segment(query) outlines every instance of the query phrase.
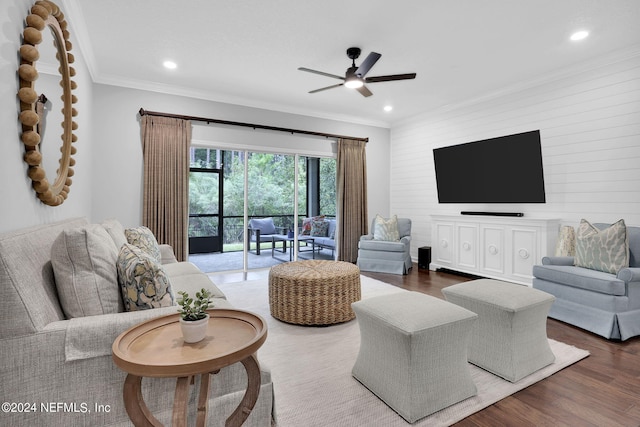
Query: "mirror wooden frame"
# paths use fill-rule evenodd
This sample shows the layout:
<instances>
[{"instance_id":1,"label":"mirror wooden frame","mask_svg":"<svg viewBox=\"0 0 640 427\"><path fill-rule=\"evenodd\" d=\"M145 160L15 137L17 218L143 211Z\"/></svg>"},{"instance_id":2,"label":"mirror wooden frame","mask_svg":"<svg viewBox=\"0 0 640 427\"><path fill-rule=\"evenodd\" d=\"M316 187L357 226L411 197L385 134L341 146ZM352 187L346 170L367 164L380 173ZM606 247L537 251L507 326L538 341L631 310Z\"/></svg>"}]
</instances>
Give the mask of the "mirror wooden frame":
<instances>
[{"instance_id":1,"label":"mirror wooden frame","mask_svg":"<svg viewBox=\"0 0 640 427\"><path fill-rule=\"evenodd\" d=\"M70 52L72 47L64 15L56 4L48 0L35 1L26 19L23 34L23 43L20 48L20 65L18 69L19 83L18 97L20 101L19 121L22 125L21 139L25 147L24 161L29 165L28 174L38 198L44 203L51 206L58 206L66 200L71 186L75 162L71 156L77 152L72 143L77 142L77 136L73 133L77 128L77 123L72 119L77 115L77 111L73 106L78 100L72 92L78 85L70 78L75 76L75 69L69 65L74 62L74 57ZM36 90L35 83L38 77L36 63L39 58L38 44L42 42L42 31L51 30L57 50L56 57L58 61L61 80L63 108L61 155L56 176L51 184L47 178L46 172L42 165L42 154L40 148L41 138L38 125L42 119L38 113L38 103L41 99Z\"/></svg>"}]
</instances>

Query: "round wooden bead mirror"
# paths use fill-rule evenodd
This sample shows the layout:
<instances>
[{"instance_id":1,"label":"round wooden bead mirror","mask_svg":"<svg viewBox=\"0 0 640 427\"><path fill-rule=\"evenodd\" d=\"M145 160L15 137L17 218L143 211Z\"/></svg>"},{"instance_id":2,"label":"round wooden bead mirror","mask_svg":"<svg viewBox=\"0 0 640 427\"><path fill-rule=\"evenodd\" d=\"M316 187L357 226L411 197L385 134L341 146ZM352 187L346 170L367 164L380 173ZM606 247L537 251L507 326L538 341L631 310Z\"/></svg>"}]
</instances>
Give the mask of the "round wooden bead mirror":
<instances>
[{"instance_id":1,"label":"round wooden bead mirror","mask_svg":"<svg viewBox=\"0 0 640 427\"><path fill-rule=\"evenodd\" d=\"M71 79L75 74L74 68L70 66L74 61L65 18L59 7L49 0L35 1L26 19L22 44L20 48L19 85L18 95L20 102L19 120L22 125L21 139L25 147L24 161L29 165L28 174L38 198L44 203L51 206L59 206L67 198L72 181L74 161L72 157L76 150L72 143L78 139L72 132L77 129L77 124L73 119L77 114L77 110L72 106L78 101L72 92L76 87L76 83ZM38 93L36 86L38 75L35 64L43 55L42 63L48 60L58 66L56 75L60 76L59 89L56 84L52 90L60 93L59 100L50 94ZM55 134L56 123L50 123L45 144L46 107L54 113L49 117L56 117L55 107L59 104L62 130L61 141L56 141ZM58 151L50 149L58 147L61 154L57 166L54 161ZM55 176L50 182L46 175ZM52 159L48 157L53 157L53 166L49 166ZM46 143L47 151L42 149Z\"/></svg>"}]
</instances>

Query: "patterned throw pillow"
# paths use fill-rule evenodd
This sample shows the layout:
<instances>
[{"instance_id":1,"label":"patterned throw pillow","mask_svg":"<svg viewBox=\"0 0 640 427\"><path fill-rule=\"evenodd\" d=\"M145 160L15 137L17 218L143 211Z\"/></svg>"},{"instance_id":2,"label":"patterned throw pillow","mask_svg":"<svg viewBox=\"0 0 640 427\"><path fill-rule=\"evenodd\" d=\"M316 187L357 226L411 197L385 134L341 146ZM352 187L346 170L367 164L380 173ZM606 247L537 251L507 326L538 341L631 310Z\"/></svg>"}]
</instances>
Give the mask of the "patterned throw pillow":
<instances>
[{"instance_id":1,"label":"patterned throw pillow","mask_svg":"<svg viewBox=\"0 0 640 427\"><path fill-rule=\"evenodd\" d=\"M121 247L117 262L118 278L126 311L136 311L174 305L174 298L169 279L161 264L145 252L132 244L127 243Z\"/></svg>"},{"instance_id":2,"label":"patterned throw pillow","mask_svg":"<svg viewBox=\"0 0 640 427\"><path fill-rule=\"evenodd\" d=\"M302 226L302 230L301 234L304 235L309 235L311 234L312 224L313 221L322 220L326 219L324 215L320 215L322 216L317 216L309 218L305 218L303 221Z\"/></svg>"},{"instance_id":3,"label":"patterned throw pillow","mask_svg":"<svg viewBox=\"0 0 640 427\"><path fill-rule=\"evenodd\" d=\"M577 231L575 265L581 267L616 274L621 269L629 266L629 246L626 227L624 220L620 220L605 229L600 230L592 225L587 221L582 219Z\"/></svg>"},{"instance_id":4,"label":"patterned throw pillow","mask_svg":"<svg viewBox=\"0 0 640 427\"><path fill-rule=\"evenodd\" d=\"M559 233L556 245L555 256L568 256L575 257L575 250L576 240L575 231L574 227L570 226L562 226Z\"/></svg>"},{"instance_id":5,"label":"patterned throw pillow","mask_svg":"<svg viewBox=\"0 0 640 427\"><path fill-rule=\"evenodd\" d=\"M324 220L313 220L312 223L310 235L312 237L327 237L328 235L329 222Z\"/></svg>"},{"instance_id":6,"label":"patterned throw pillow","mask_svg":"<svg viewBox=\"0 0 640 427\"><path fill-rule=\"evenodd\" d=\"M154 258L159 262L161 262L161 252L157 241L150 229L144 226L138 226L140 227L126 229L125 234L128 243L137 247L145 252Z\"/></svg>"},{"instance_id":7,"label":"patterned throw pillow","mask_svg":"<svg viewBox=\"0 0 640 427\"><path fill-rule=\"evenodd\" d=\"M392 218L386 219L377 214L375 219L373 237L374 235L374 240L389 241L399 241L400 239L398 228L397 220L397 216L395 214Z\"/></svg>"}]
</instances>

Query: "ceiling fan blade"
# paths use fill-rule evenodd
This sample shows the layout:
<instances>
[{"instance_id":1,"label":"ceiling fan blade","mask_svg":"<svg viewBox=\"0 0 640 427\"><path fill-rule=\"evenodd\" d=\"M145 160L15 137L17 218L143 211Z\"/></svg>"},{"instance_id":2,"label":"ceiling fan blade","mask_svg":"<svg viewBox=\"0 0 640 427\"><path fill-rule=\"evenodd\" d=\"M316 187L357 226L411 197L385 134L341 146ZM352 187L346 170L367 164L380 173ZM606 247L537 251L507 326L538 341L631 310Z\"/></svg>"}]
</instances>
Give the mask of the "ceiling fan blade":
<instances>
[{"instance_id":1,"label":"ceiling fan blade","mask_svg":"<svg viewBox=\"0 0 640 427\"><path fill-rule=\"evenodd\" d=\"M298 70L308 72L325 76L342 80L345 80L345 77L327 73L303 67L299 67Z\"/></svg>"},{"instance_id":2,"label":"ceiling fan blade","mask_svg":"<svg viewBox=\"0 0 640 427\"><path fill-rule=\"evenodd\" d=\"M383 82L387 81L404 80L413 79L416 77L416 73L409 73L407 74L400 74L394 75L378 76L365 78L365 82L368 83Z\"/></svg>"},{"instance_id":3,"label":"ceiling fan blade","mask_svg":"<svg viewBox=\"0 0 640 427\"><path fill-rule=\"evenodd\" d=\"M361 94L366 97L368 97L372 95L372 92L365 86L363 86L355 89Z\"/></svg>"},{"instance_id":4,"label":"ceiling fan blade","mask_svg":"<svg viewBox=\"0 0 640 427\"><path fill-rule=\"evenodd\" d=\"M309 93L315 93L330 89L338 87L343 86L343 83L339 83L341 84L338 84L322 88L310 91Z\"/></svg>"},{"instance_id":5,"label":"ceiling fan blade","mask_svg":"<svg viewBox=\"0 0 640 427\"><path fill-rule=\"evenodd\" d=\"M360 77L364 77L380 58L381 54L375 52L371 52L363 61L354 73Z\"/></svg>"}]
</instances>

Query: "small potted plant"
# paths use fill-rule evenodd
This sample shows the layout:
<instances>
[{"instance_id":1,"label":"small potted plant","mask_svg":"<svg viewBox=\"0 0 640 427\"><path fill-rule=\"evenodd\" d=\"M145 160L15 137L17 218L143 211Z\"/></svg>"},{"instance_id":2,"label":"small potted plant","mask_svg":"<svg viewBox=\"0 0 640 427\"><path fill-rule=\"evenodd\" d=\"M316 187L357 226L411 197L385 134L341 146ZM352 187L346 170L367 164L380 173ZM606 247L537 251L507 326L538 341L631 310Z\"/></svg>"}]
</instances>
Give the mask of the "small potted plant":
<instances>
[{"instance_id":1,"label":"small potted plant","mask_svg":"<svg viewBox=\"0 0 640 427\"><path fill-rule=\"evenodd\" d=\"M177 292L180 296L177 302L181 307L178 311L181 315L180 324L185 343L195 343L201 341L206 335L209 317L206 311L208 308L213 307L211 300L211 293L207 290L203 288L195 294L195 299L189 296L187 292L181 291Z\"/></svg>"}]
</instances>

